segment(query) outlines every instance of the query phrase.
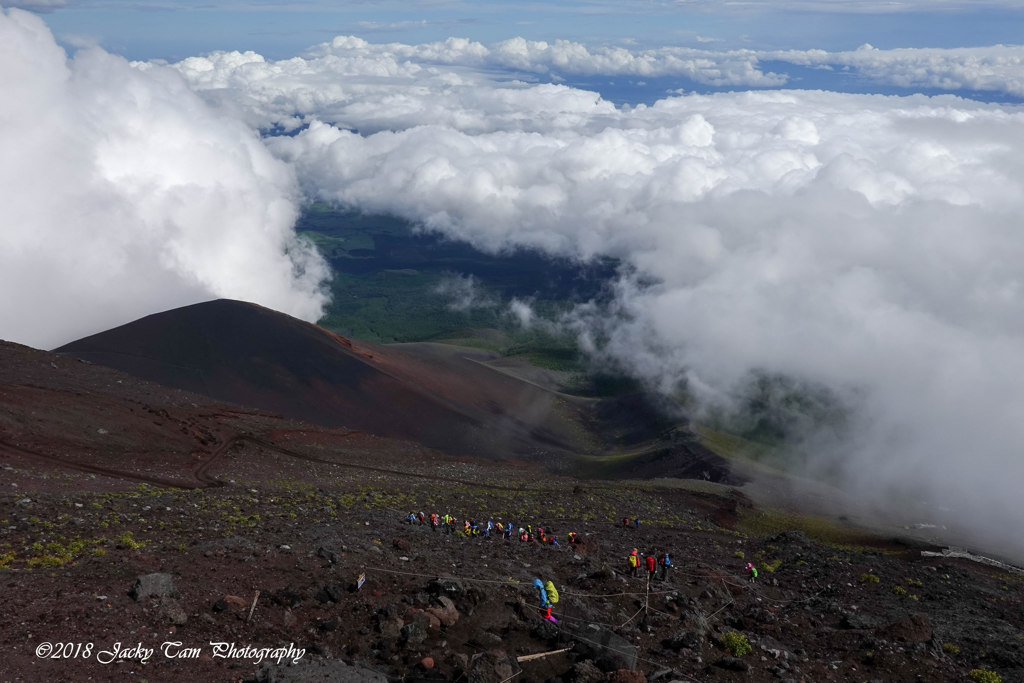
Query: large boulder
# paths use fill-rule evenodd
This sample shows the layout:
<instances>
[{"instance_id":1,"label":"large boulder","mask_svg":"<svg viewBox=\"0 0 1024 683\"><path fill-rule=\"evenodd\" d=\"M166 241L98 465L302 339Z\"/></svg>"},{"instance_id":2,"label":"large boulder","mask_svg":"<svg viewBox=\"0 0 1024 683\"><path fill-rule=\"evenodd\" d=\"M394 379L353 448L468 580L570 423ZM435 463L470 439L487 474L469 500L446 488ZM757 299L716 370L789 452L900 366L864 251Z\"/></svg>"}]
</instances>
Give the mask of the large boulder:
<instances>
[{"instance_id":1,"label":"large boulder","mask_svg":"<svg viewBox=\"0 0 1024 683\"><path fill-rule=\"evenodd\" d=\"M437 578L430 581L426 587L427 592L434 596L443 596L453 600L462 597L466 591L461 581L453 578Z\"/></svg>"},{"instance_id":2,"label":"large boulder","mask_svg":"<svg viewBox=\"0 0 1024 683\"><path fill-rule=\"evenodd\" d=\"M621 669L636 669L638 656L636 647L626 640L607 628L594 623L588 623L580 625L565 626L563 631L567 632L569 638L575 641L574 650L583 658L592 659L603 671L613 671Z\"/></svg>"},{"instance_id":3,"label":"large boulder","mask_svg":"<svg viewBox=\"0 0 1024 683\"><path fill-rule=\"evenodd\" d=\"M662 641L662 645L667 649L678 651L682 649L699 650L701 646L702 635L694 630L683 629L675 633Z\"/></svg>"},{"instance_id":4,"label":"large boulder","mask_svg":"<svg viewBox=\"0 0 1024 683\"><path fill-rule=\"evenodd\" d=\"M473 659L466 676L468 683L502 683L509 680L522 670L514 656L509 656L502 650L491 650Z\"/></svg>"},{"instance_id":5,"label":"large boulder","mask_svg":"<svg viewBox=\"0 0 1024 683\"><path fill-rule=\"evenodd\" d=\"M138 577L129 591L129 596L138 602L148 597L165 598L174 598L179 596L171 575L166 573L154 573Z\"/></svg>"}]
</instances>

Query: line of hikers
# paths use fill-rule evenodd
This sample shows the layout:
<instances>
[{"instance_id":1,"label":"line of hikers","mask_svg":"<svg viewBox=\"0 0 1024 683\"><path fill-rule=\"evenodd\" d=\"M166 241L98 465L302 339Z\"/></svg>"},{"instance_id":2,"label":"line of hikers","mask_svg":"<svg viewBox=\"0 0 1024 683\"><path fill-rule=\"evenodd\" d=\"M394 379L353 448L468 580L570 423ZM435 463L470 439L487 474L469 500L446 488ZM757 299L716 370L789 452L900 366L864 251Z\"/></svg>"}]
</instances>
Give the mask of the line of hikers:
<instances>
[{"instance_id":1,"label":"line of hikers","mask_svg":"<svg viewBox=\"0 0 1024 683\"><path fill-rule=\"evenodd\" d=\"M631 576L635 577L639 576L640 568L645 567L648 573L648 582L655 580L655 576L660 566L660 581L666 581L670 571L674 566L668 552L663 553L659 558L655 552L648 553L642 559L637 548L633 548L627 560Z\"/></svg>"},{"instance_id":2,"label":"line of hikers","mask_svg":"<svg viewBox=\"0 0 1024 683\"><path fill-rule=\"evenodd\" d=\"M556 537L538 526L535 532L533 525L518 528L512 523L495 522L491 520L479 524L471 519L459 521L449 514L441 516L434 512L428 516L421 512L409 512L405 519L408 524L429 525L435 533L440 527L447 535L461 530L466 536L502 537L508 540L515 538L522 542L536 542L555 546L559 545ZM667 551L658 556L654 551L641 556L637 548L633 548L627 559L630 575L638 578L641 569L646 569L648 581L658 580L667 581L669 575L674 566ZM745 568L749 581L754 582L759 572L750 562ZM623 527L639 527L639 519L623 518ZM570 544L579 543L579 536L574 532L568 532L567 539Z\"/></svg>"},{"instance_id":3,"label":"line of hikers","mask_svg":"<svg viewBox=\"0 0 1024 683\"><path fill-rule=\"evenodd\" d=\"M472 519L458 520L449 514L441 515L432 512L429 516L421 512L411 512L404 518L408 524L429 525L432 531L437 532L439 528L448 535L460 530L466 536L500 537L510 540L514 538L522 542L538 542L543 544L556 546L560 544L555 536L541 527L535 528L531 525L516 528L515 523L489 520L485 523L478 523ZM579 540L578 534L569 531L567 541L571 544L576 544Z\"/></svg>"}]
</instances>

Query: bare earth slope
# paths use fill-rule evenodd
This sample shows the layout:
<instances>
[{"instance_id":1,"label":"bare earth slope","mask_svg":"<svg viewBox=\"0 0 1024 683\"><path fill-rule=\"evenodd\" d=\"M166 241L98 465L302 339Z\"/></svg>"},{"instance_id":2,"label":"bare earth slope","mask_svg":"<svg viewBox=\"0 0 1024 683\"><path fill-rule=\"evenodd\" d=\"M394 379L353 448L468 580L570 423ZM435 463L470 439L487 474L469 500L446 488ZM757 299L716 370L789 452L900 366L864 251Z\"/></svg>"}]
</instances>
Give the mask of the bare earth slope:
<instances>
[{"instance_id":1,"label":"bare earth slope","mask_svg":"<svg viewBox=\"0 0 1024 683\"><path fill-rule=\"evenodd\" d=\"M253 304L228 300L218 300L159 313L57 348L55 352L111 367L150 381L325 426L338 426L388 437L410 439L452 455L536 461L558 471L577 471L586 465L605 476L682 476L729 480L729 470L723 460L695 442L657 443L659 437L636 429L643 419L654 419L652 406L629 407L569 397L488 366L495 354L435 344L378 345L343 338L324 329ZM637 436L614 444L607 433L618 415ZM625 463L615 458L599 459L618 447L645 453L637 461Z\"/></svg>"},{"instance_id":2,"label":"bare earth slope","mask_svg":"<svg viewBox=\"0 0 1024 683\"><path fill-rule=\"evenodd\" d=\"M292 420L143 381L114 370L13 344L0 343L0 567L4 616L0 623L0 681L493 681L951 681L960 681L974 668L998 671L1006 682L1024 678L1024 586L1018 574L953 558L926 557L907 545L841 528L826 537L771 527L771 518L727 486L704 484L696 490L637 481L583 481L547 473L533 464L445 456L414 442ZM559 545L453 533L403 521L410 510L453 514L460 520L510 522L555 534ZM665 582L630 576L624 560L633 547L643 554L670 551L677 567ZM533 578L554 580L561 594L553 623L541 619ZM757 584L747 583L741 568L749 560L762 568ZM752 649L730 651L722 642L730 637ZM570 530L579 533L580 544L567 544ZM641 523L620 526L626 516Z\"/></svg>"}]
</instances>

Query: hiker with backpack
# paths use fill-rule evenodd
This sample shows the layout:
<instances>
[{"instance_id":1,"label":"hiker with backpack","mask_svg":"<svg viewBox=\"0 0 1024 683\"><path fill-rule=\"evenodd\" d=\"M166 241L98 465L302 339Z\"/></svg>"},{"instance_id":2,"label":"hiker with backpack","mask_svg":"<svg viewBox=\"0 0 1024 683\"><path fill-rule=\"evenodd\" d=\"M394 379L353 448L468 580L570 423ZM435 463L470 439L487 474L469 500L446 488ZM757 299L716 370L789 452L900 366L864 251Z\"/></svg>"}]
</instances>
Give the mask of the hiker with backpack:
<instances>
[{"instance_id":1,"label":"hiker with backpack","mask_svg":"<svg viewBox=\"0 0 1024 683\"><path fill-rule=\"evenodd\" d=\"M654 579L657 565L654 553L648 553L645 558L645 562L648 573L648 586Z\"/></svg>"},{"instance_id":2,"label":"hiker with backpack","mask_svg":"<svg viewBox=\"0 0 1024 683\"><path fill-rule=\"evenodd\" d=\"M754 583L757 578L758 574L758 570L753 564L748 562L745 569L747 573L749 582Z\"/></svg>"},{"instance_id":3,"label":"hiker with backpack","mask_svg":"<svg viewBox=\"0 0 1024 683\"><path fill-rule=\"evenodd\" d=\"M630 568L630 576L634 577L638 576L638 573L640 565L640 559L638 555L638 548L633 548L628 558L628 564Z\"/></svg>"},{"instance_id":4,"label":"hiker with backpack","mask_svg":"<svg viewBox=\"0 0 1024 683\"><path fill-rule=\"evenodd\" d=\"M538 590L541 609L545 610L544 618L554 623L557 623L557 619L551 615L552 607L558 602L559 598L557 590L552 581L549 580L545 583L538 578L533 580L533 584Z\"/></svg>"},{"instance_id":5,"label":"hiker with backpack","mask_svg":"<svg viewBox=\"0 0 1024 683\"><path fill-rule=\"evenodd\" d=\"M674 566L671 561L669 554L667 552L662 555L659 562L661 570L660 580L664 582L667 578L669 572Z\"/></svg>"}]
</instances>

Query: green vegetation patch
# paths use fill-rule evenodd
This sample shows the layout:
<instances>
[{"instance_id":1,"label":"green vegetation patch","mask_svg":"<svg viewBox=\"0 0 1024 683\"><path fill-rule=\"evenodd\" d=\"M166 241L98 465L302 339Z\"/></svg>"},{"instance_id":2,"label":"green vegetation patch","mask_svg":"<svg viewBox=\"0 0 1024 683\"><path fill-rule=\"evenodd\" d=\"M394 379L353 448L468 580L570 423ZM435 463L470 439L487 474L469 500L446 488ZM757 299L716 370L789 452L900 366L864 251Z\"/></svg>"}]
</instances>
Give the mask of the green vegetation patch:
<instances>
[{"instance_id":1,"label":"green vegetation patch","mask_svg":"<svg viewBox=\"0 0 1024 683\"><path fill-rule=\"evenodd\" d=\"M752 652L753 649L746 636L737 632L730 632L722 635L719 639L722 646L735 657L740 657Z\"/></svg>"}]
</instances>

